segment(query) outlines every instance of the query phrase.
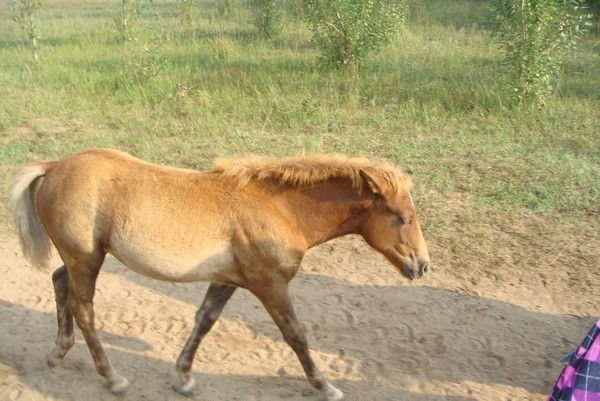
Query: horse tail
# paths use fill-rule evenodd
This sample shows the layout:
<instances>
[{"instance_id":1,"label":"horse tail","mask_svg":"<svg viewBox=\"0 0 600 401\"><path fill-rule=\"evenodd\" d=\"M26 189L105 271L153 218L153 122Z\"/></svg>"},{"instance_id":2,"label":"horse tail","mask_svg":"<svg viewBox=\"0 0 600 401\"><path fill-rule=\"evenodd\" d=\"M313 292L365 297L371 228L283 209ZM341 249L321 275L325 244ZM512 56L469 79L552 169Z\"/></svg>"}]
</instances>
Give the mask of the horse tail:
<instances>
[{"instance_id":1,"label":"horse tail","mask_svg":"<svg viewBox=\"0 0 600 401\"><path fill-rule=\"evenodd\" d=\"M47 266L51 253L51 241L40 221L35 206L35 198L39 187L42 182L47 171L52 163L32 163L19 167L16 171L13 177L10 187L10 206L20 240L22 251L26 259L30 261L34 267L41 268Z\"/></svg>"}]
</instances>

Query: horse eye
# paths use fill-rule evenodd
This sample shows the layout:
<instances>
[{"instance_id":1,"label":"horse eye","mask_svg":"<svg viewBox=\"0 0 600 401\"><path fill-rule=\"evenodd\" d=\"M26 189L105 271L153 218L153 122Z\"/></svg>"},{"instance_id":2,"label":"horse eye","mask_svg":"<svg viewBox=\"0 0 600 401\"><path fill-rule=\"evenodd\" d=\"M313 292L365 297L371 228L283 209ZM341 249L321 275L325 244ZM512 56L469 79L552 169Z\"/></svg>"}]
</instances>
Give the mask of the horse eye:
<instances>
[{"instance_id":1,"label":"horse eye","mask_svg":"<svg viewBox=\"0 0 600 401\"><path fill-rule=\"evenodd\" d=\"M403 216L401 215L397 215L397 219L399 224L411 224L412 222L412 217L408 215Z\"/></svg>"}]
</instances>

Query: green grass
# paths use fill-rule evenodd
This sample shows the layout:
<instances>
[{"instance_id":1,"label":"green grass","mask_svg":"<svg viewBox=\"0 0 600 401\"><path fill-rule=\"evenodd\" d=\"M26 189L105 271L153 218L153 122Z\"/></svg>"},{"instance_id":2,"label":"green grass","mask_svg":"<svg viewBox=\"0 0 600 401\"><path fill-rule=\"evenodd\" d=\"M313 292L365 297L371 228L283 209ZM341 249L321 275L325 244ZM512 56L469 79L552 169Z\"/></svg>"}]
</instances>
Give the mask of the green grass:
<instances>
[{"instance_id":1,"label":"green grass","mask_svg":"<svg viewBox=\"0 0 600 401\"><path fill-rule=\"evenodd\" d=\"M136 26L135 41L120 41L113 24L119 9L117 2L47 1L38 17L41 39L41 64L32 69L23 33L10 21L5 2L0 7L0 182L5 188L14 164L37 159L52 159L93 147L116 147L153 161L182 166L208 167L215 156L252 153L283 155L301 152L338 152L383 157L407 167L415 176L417 197L426 209L449 202L456 193L467 193L481 208L497 211L507 210L548 215L574 209L597 210L600 200L600 39L596 31L587 36L577 52L566 57L563 84L544 110L516 110L508 107L508 96L502 93L498 68L500 53L486 27L487 6L482 1L422 1L415 5L409 26L398 40L368 60L359 74L318 71L316 51L310 43L310 32L290 16L280 37L263 42L252 27L252 18L243 2L233 16L220 17L217 1L198 1L191 28L184 30L180 27L174 2L156 1L144 10ZM431 226L443 228L447 217L432 215Z\"/></svg>"}]
</instances>

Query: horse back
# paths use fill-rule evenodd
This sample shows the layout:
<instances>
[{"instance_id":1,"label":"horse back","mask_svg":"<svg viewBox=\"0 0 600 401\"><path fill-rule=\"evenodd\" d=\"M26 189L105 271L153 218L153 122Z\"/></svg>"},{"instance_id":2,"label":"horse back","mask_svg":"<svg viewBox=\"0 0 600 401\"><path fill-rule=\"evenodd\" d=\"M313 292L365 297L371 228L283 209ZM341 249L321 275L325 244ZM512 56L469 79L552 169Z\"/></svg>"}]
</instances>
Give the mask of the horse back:
<instances>
[{"instance_id":1,"label":"horse back","mask_svg":"<svg viewBox=\"0 0 600 401\"><path fill-rule=\"evenodd\" d=\"M297 267L302 251L297 251L296 240L283 215L258 186L249 185L241 189L234 181L222 175L154 165L121 152L110 150L96 150L71 156L53 165L47 172L37 194L36 205L41 222L61 254L88 255L102 250L112 254L132 269L147 276L172 281L194 281L203 280L235 283L254 273L253 266L261 264L276 267L280 265Z\"/></svg>"}]
</instances>

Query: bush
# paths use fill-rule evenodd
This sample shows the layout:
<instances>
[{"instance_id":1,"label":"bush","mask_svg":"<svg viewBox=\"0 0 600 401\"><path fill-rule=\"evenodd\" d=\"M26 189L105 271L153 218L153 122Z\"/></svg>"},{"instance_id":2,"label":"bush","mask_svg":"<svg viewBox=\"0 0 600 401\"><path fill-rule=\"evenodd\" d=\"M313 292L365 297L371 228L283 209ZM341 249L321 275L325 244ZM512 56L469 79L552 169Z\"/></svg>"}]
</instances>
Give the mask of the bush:
<instances>
[{"instance_id":1,"label":"bush","mask_svg":"<svg viewBox=\"0 0 600 401\"><path fill-rule=\"evenodd\" d=\"M589 25L589 15L582 12L582 2L578 0L493 0L492 3L495 14L496 33L504 53L504 65L507 87L516 102L532 101L540 107L544 107L544 100L553 90L558 77L561 58L566 50L574 48L577 42Z\"/></svg>"},{"instance_id":2,"label":"bush","mask_svg":"<svg viewBox=\"0 0 600 401\"><path fill-rule=\"evenodd\" d=\"M122 86L130 86L133 84L145 85L149 82L157 78L162 71L167 67L167 60L163 58L159 47L152 45L144 45L142 48L137 45L133 45L128 50L125 57L123 67L121 71L119 85Z\"/></svg>"},{"instance_id":3,"label":"bush","mask_svg":"<svg viewBox=\"0 0 600 401\"><path fill-rule=\"evenodd\" d=\"M262 37L271 38L277 35L282 30L282 10L280 6L281 1L273 0L252 0L251 3L254 9L255 15L254 24Z\"/></svg>"},{"instance_id":4,"label":"bush","mask_svg":"<svg viewBox=\"0 0 600 401\"><path fill-rule=\"evenodd\" d=\"M368 53L388 43L399 31L405 23L407 10L404 0L303 0L303 13L305 18L314 34L313 40L321 50L321 60L323 64L339 68L353 66L360 62Z\"/></svg>"},{"instance_id":5,"label":"bush","mask_svg":"<svg viewBox=\"0 0 600 401\"><path fill-rule=\"evenodd\" d=\"M9 5L14 13L12 19L17 22L26 33L30 42L30 46L34 65L38 63L39 58L38 53L38 49L39 35L35 24L34 13L41 7L42 1L40 0L9 0Z\"/></svg>"}]
</instances>

